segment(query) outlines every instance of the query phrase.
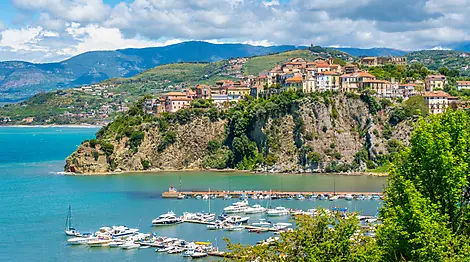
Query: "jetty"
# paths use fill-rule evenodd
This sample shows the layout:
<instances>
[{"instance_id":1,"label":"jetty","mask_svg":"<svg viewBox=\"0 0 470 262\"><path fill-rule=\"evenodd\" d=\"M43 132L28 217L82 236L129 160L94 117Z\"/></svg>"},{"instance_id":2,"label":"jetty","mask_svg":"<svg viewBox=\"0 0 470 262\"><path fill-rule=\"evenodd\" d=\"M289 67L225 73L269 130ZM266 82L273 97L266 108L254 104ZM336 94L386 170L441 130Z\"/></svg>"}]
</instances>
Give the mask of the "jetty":
<instances>
[{"instance_id":1,"label":"jetty","mask_svg":"<svg viewBox=\"0 0 470 262\"><path fill-rule=\"evenodd\" d=\"M286 198L299 195L307 196L316 195L320 195L337 196L341 198L347 195L358 196L382 196L382 192L352 192L320 191L262 191L248 190L226 191L220 191L215 190L207 191L179 191L173 188L169 188L171 189L162 193L162 198L177 198L180 196L184 196L194 198L197 196L202 196L206 195L210 196L214 196L217 198L223 198L227 196L230 196L234 198L244 197L259 196L259 195L275 198Z\"/></svg>"},{"instance_id":2,"label":"jetty","mask_svg":"<svg viewBox=\"0 0 470 262\"><path fill-rule=\"evenodd\" d=\"M275 228L260 227L249 225L241 224L245 229L252 230L266 230L271 232L275 232L280 230ZM187 223L199 224L206 225L216 225L216 223L214 222L205 221L195 220L189 220L183 219L182 222Z\"/></svg>"}]
</instances>

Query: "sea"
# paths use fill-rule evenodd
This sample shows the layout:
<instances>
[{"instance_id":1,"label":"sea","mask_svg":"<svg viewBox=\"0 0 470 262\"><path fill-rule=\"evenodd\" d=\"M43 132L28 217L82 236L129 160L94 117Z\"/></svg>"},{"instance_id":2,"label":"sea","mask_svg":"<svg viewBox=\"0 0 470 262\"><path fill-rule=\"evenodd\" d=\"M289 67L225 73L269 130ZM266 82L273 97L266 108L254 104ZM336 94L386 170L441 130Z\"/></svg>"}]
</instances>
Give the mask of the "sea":
<instances>
[{"instance_id":1,"label":"sea","mask_svg":"<svg viewBox=\"0 0 470 262\"><path fill-rule=\"evenodd\" d=\"M229 190L350 191L366 192L371 191L382 191L387 182L385 177L325 175L314 174L294 175L239 173L229 172L179 172L137 173L101 176L71 176L62 174L65 158L74 151L83 140L94 138L97 128L9 127L1 127L0 132L0 261L187 261L182 256L157 253L153 249L127 250L68 245L64 230L69 204L72 208L73 226L83 232L93 232L104 226L122 225L139 228L141 232L158 234L164 236L181 238L190 241L209 241L222 250L227 246L223 238L229 238L232 242L252 245L259 241L271 237L272 233L258 234L241 231L230 232L224 231L208 231L204 225L184 224L165 227L151 227L151 220L162 214L173 210L178 216L185 212L211 211L220 214L224 207L237 200L226 200L218 199L209 201L192 199L179 200L175 199L164 199L160 196L171 186L183 190ZM353 201L295 200L272 200L271 205L305 209L322 207L329 208L336 206L359 212L365 215L375 215L382 204L376 200ZM268 205L266 200L250 200L250 204ZM274 222L288 222L290 218L269 218ZM263 215L250 216L250 222L257 222ZM216 258L208 258L201 261L211 261Z\"/></svg>"}]
</instances>

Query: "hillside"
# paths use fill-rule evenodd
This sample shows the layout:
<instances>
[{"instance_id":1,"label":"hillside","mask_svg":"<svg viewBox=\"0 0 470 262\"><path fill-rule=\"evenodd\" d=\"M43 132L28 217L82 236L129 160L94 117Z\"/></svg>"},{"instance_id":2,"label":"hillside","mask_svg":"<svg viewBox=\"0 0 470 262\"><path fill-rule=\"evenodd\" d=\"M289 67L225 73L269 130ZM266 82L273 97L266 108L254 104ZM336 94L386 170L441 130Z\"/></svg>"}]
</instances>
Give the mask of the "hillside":
<instances>
[{"instance_id":1,"label":"hillside","mask_svg":"<svg viewBox=\"0 0 470 262\"><path fill-rule=\"evenodd\" d=\"M311 59L326 58L331 54L337 56L348 56L338 50L331 53L327 51L315 52L308 50L297 50L282 53L235 60L226 60L209 63L177 63L158 66L129 78L117 78L104 81L100 83L111 96L88 94L80 89L69 89L38 94L23 102L0 107L0 116L7 116L11 118L13 124L24 124L23 119L29 117L36 117L31 124L99 124L111 120L118 114L119 108L135 101L144 95L155 95L202 83L213 84L220 79L235 79L246 74L258 75L261 71L270 70L275 65L294 57L302 57ZM83 118L71 117L70 114L77 114L98 113L104 110L102 106L112 106L110 111L105 118L93 115Z\"/></svg>"},{"instance_id":2,"label":"hillside","mask_svg":"<svg viewBox=\"0 0 470 262\"><path fill-rule=\"evenodd\" d=\"M296 46L280 46L264 47L241 44L213 44L205 42L186 42L168 46L137 49L127 49L112 51L102 51L88 52L57 63L36 64L18 61L10 61L0 62L0 102L23 100L37 93L95 83L111 78L122 77L131 77L141 72L159 65L180 62L212 62L235 57L246 57L286 51L296 49Z\"/></svg>"},{"instance_id":3,"label":"hillside","mask_svg":"<svg viewBox=\"0 0 470 262\"><path fill-rule=\"evenodd\" d=\"M387 109L378 112L372 111L359 97L339 95L313 94L307 97L297 93L285 93L266 100L252 100L242 102L232 109L222 110L214 108L204 109L196 108L179 110L176 114L167 114L157 117L144 114L140 102L124 116L118 117L114 122L98 131L96 140L84 141L72 155L67 158L65 170L80 173L97 173L150 170L173 170L214 168L218 169L233 168L247 170L268 170L272 172L324 172L357 171L373 168L378 164L386 164L399 147L407 144L410 128L408 122L403 122L393 127L388 124Z\"/></svg>"},{"instance_id":4,"label":"hillside","mask_svg":"<svg viewBox=\"0 0 470 262\"><path fill-rule=\"evenodd\" d=\"M425 50L421 51L412 52L406 55L409 63L414 63L416 62L424 64L428 69L433 70L437 70L442 67L446 67L450 69L454 69L460 71L462 76L470 76L470 70L467 69L463 70L464 67L468 67L470 64L470 53L448 50Z\"/></svg>"}]
</instances>

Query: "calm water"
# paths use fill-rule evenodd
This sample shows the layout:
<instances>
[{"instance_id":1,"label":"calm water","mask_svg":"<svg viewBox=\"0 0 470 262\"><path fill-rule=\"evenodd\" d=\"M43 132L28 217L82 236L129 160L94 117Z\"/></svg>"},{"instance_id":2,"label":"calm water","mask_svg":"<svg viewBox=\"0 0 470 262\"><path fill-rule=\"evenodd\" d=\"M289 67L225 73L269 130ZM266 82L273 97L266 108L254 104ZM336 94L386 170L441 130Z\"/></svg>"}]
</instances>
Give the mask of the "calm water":
<instances>
[{"instance_id":1,"label":"calm water","mask_svg":"<svg viewBox=\"0 0 470 262\"><path fill-rule=\"evenodd\" d=\"M185 172L104 176L65 176L56 174L63 169L64 160L82 140L92 138L97 129L63 128L0 128L0 236L0 261L9 261L185 261L181 256L154 253L153 249L124 251L119 249L92 249L82 246L67 246L63 230L68 205L72 204L74 224L79 230L86 231L97 230L100 226L124 224L131 227L138 227L143 232L156 232L162 235L183 238L187 240L211 241L223 249L225 245L222 238L230 237L232 241L250 244L270 236L270 234L253 234L246 232L207 231L204 226L185 224L163 228L150 228L151 220L157 216L170 210L180 214L185 211L208 211L208 202L201 200L163 200L160 195L171 185L185 189L207 189L282 190L333 190L334 184L337 191L381 191L386 182L385 178L311 175L260 175L231 173ZM380 205L377 201L348 202L277 200L271 204L295 208L327 207L336 205L373 215ZM212 200L210 209L218 213L232 201ZM252 223L263 216L252 216ZM287 218L279 218L272 221L287 221ZM256 203L266 204L263 200Z\"/></svg>"}]
</instances>

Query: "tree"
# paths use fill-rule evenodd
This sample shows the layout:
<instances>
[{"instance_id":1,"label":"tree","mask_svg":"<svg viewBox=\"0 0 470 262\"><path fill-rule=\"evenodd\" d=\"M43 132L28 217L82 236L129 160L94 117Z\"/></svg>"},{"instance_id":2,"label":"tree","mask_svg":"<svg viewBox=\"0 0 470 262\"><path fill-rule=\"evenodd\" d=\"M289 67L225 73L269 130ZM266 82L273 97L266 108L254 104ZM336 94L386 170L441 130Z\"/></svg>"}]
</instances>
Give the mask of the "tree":
<instances>
[{"instance_id":1,"label":"tree","mask_svg":"<svg viewBox=\"0 0 470 262\"><path fill-rule=\"evenodd\" d=\"M313 217L307 216L300 216L296 218L297 227L295 231L282 233L279 241L275 242L271 245L261 245L253 247L233 244L228 240L228 249L232 251L232 255L231 260L236 261L379 261L380 256L378 250L370 237L366 237L354 233L361 232L358 221L354 215L350 217L346 218L340 216L339 212L327 213L323 210L319 210L319 215Z\"/></svg>"},{"instance_id":2,"label":"tree","mask_svg":"<svg viewBox=\"0 0 470 262\"><path fill-rule=\"evenodd\" d=\"M454 260L461 261L463 255L468 254L470 248L466 239L470 233L470 212L469 208L470 200L470 116L464 111L449 111L443 115L432 116L427 120L421 119L410 140L410 148L403 150L396 159L395 166L391 171L384 206L381 212L383 227L379 229L378 238L378 243L383 250L388 261L404 260L417 261L435 261Z\"/></svg>"}]
</instances>

